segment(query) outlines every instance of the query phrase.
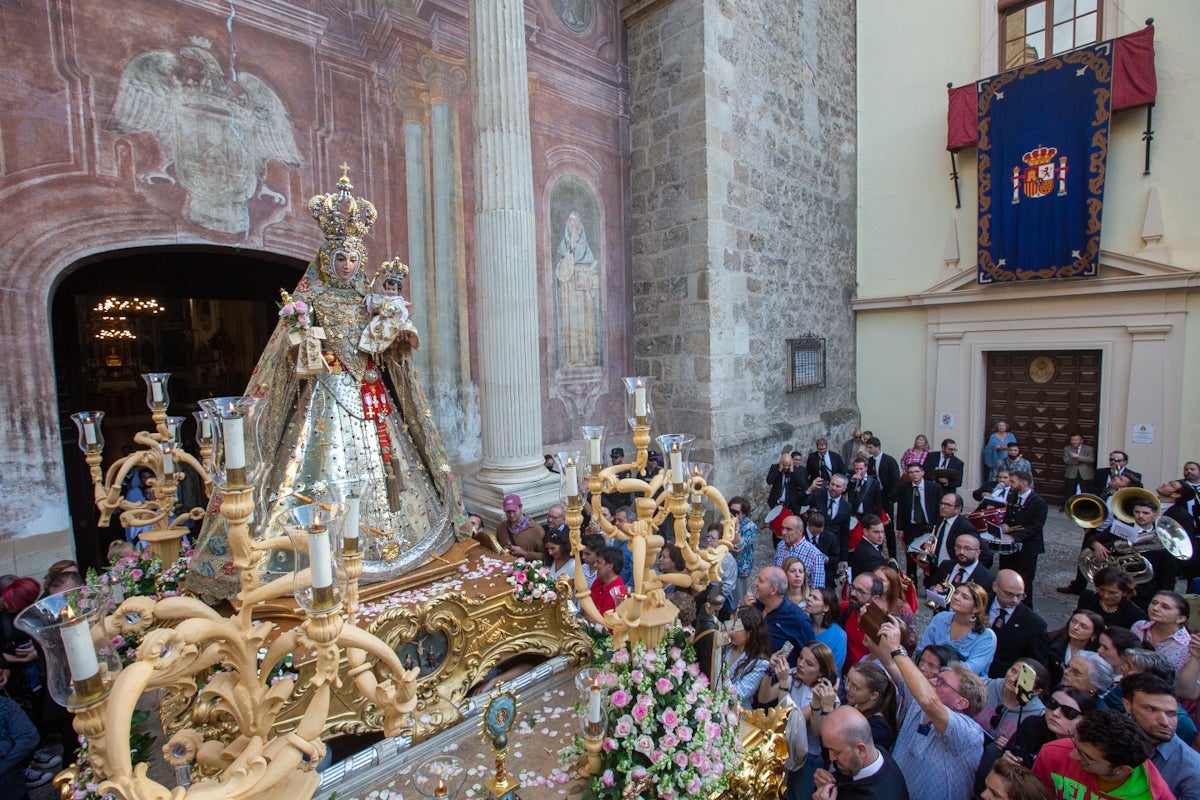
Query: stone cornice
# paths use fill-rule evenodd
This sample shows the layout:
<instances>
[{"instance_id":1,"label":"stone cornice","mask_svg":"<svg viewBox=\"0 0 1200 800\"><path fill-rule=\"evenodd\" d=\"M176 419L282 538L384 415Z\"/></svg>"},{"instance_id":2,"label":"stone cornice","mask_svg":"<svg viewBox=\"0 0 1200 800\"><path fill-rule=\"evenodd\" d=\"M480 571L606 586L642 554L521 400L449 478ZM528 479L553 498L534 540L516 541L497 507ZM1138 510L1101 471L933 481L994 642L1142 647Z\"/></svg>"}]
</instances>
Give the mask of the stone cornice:
<instances>
[{"instance_id":1,"label":"stone cornice","mask_svg":"<svg viewBox=\"0 0 1200 800\"><path fill-rule=\"evenodd\" d=\"M1100 275L1092 279L1030 281L982 286L975 283L975 270L966 270L950 277L922 292L908 295L856 298L851 305L856 312L865 312L1001 301L1029 301L1043 299L1062 299L1067 292L1072 296L1092 296L1116 293L1157 292L1175 289L1189 290L1200 287L1200 271L1185 269L1126 255L1102 251L1100 258Z\"/></svg>"}]
</instances>

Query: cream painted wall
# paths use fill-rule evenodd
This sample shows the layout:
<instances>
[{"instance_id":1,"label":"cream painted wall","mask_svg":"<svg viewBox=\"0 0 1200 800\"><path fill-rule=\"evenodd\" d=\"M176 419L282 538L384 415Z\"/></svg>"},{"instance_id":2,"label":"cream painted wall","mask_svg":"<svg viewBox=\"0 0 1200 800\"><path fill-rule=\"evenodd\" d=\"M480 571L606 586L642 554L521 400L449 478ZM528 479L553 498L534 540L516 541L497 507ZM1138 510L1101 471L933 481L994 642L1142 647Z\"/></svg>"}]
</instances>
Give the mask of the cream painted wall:
<instances>
[{"instance_id":1,"label":"cream painted wall","mask_svg":"<svg viewBox=\"0 0 1200 800\"><path fill-rule=\"evenodd\" d=\"M914 309L883 312L859 316L858 337L858 392L863 428L870 430L882 440L884 452L898 457L910 446L915 435L923 432L932 439L933 435L924 419L926 375L925 360L926 338L925 309ZM897 369L895 365L905 365L904 369Z\"/></svg>"},{"instance_id":2,"label":"cream painted wall","mask_svg":"<svg viewBox=\"0 0 1200 800\"><path fill-rule=\"evenodd\" d=\"M995 1L913 0L903 3L863 0L858 5L859 172L858 299L916 297L960 271L973 275L975 267L976 151L972 147L958 154L962 208L955 210L946 135L946 82L962 85L994 73L997 51ZM1200 180L1200 63L1193 46L1200 37L1200 4L1164 0L1106 0L1105 38L1137 31L1148 16L1156 19L1155 47L1159 92L1153 120L1152 174L1143 177L1145 109L1116 114L1111 128L1102 250L1136 257L1144 245L1141 234L1150 188L1157 187L1161 198L1165 245L1173 266L1200 271ZM858 381L863 424L881 436L889 453L921 431L933 438L933 399L912 372L927 372L925 355L932 350L926 310L858 309ZM1179 363L1160 365L1183 375L1184 418L1165 421L1184 458L1200 457L1200 420L1193 420L1188 401L1200 393L1200 300L1193 294L1187 300L1185 348ZM960 263L947 265L944 260L950 223L956 224ZM1097 298L1092 312L1099 318L1106 314L1103 298ZM1124 429L1125 420L1114 421L1114 432ZM1064 299L1069 293L1069 283L1063 282Z\"/></svg>"}]
</instances>

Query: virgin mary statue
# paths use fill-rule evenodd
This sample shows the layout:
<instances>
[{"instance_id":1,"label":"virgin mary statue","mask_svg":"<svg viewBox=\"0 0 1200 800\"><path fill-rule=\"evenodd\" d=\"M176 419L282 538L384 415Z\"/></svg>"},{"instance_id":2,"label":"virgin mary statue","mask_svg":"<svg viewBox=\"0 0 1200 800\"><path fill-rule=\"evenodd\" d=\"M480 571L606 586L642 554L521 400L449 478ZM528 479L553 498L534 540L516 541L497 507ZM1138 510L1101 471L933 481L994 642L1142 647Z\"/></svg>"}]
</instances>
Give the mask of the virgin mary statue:
<instances>
[{"instance_id":1,"label":"virgin mary statue","mask_svg":"<svg viewBox=\"0 0 1200 800\"><path fill-rule=\"evenodd\" d=\"M369 352L359 349L363 331L370 321L366 300L368 290L367 256L362 240L377 214L370 202L352 196L345 165L335 193L315 197L308 203L326 238L281 313L281 319L258 362L245 393L265 399L258 434L267 466L255 504L256 537L279 535L279 517L291 498L312 491L322 483L365 477L361 517L364 584L392 579L446 551L456 539L469 538L470 531L437 428L410 361L417 334L406 330L385 347L376 341ZM211 599L228 598L239 590L222 516L208 513L191 562L188 588ZM263 562L266 573L291 571L290 552L276 550Z\"/></svg>"}]
</instances>

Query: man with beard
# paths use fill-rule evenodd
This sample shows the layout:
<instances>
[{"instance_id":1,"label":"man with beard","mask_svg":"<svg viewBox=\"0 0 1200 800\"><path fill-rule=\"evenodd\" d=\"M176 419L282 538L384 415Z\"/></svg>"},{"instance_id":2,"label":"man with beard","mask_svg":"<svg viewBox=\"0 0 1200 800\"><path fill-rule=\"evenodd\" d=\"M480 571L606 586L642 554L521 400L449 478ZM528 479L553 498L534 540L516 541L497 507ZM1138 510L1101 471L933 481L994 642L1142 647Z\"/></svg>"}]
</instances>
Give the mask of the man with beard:
<instances>
[{"instance_id":1,"label":"man with beard","mask_svg":"<svg viewBox=\"0 0 1200 800\"><path fill-rule=\"evenodd\" d=\"M954 543L954 560L944 560L933 574L927 596L941 608L945 608L945 596L936 591L944 584L955 587L970 581L988 590L989 604L993 598L990 588L994 581L992 574L981 562L981 544L977 535L973 532L959 535Z\"/></svg>"},{"instance_id":2,"label":"man with beard","mask_svg":"<svg viewBox=\"0 0 1200 800\"><path fill-rule=\"evenodd\" d=\"M875 746L869 722L863 714L851 706L844 705L823 716L817 716L822 743L828 752L833 772L818 768L814 777L817 789L813 800L908 800L909 796L904 776L891 755Z\"/></svg>"},{"instance_id":3,"label":"man with beard","mask_svg":"<svg viewBox=\"0 0 1200 800\"><path fill-rule=\"evenodd\" d=\"M1150 760L1160 773L1178 800L1200 800L1200 755L1177 735L1178 705L1172 684L1159 676L1147 671L1125 677L1121 682L1124 709L1147 736L1154 747Z\"/></svg>"}]
</instances>

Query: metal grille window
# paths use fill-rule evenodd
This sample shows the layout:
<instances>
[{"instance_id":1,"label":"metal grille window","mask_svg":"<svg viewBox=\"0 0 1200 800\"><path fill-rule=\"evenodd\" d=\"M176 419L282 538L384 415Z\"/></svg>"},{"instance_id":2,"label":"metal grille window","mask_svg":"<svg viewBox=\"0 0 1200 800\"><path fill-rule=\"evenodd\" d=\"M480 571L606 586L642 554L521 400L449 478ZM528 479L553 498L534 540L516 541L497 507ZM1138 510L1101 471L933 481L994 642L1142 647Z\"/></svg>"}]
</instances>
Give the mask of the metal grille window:
<instances>
[{"instance_id":1,"label":"metal grille window","mask_svg":"<svg viewBox=\"0 0 1200 800\"><path fill-rule=\"evenodd\" d=\"M804 337L788 340L789 387L788 391L792 392L808 388L821 388L825 386L825 338Z\"/></svg>"}]
</instances>

